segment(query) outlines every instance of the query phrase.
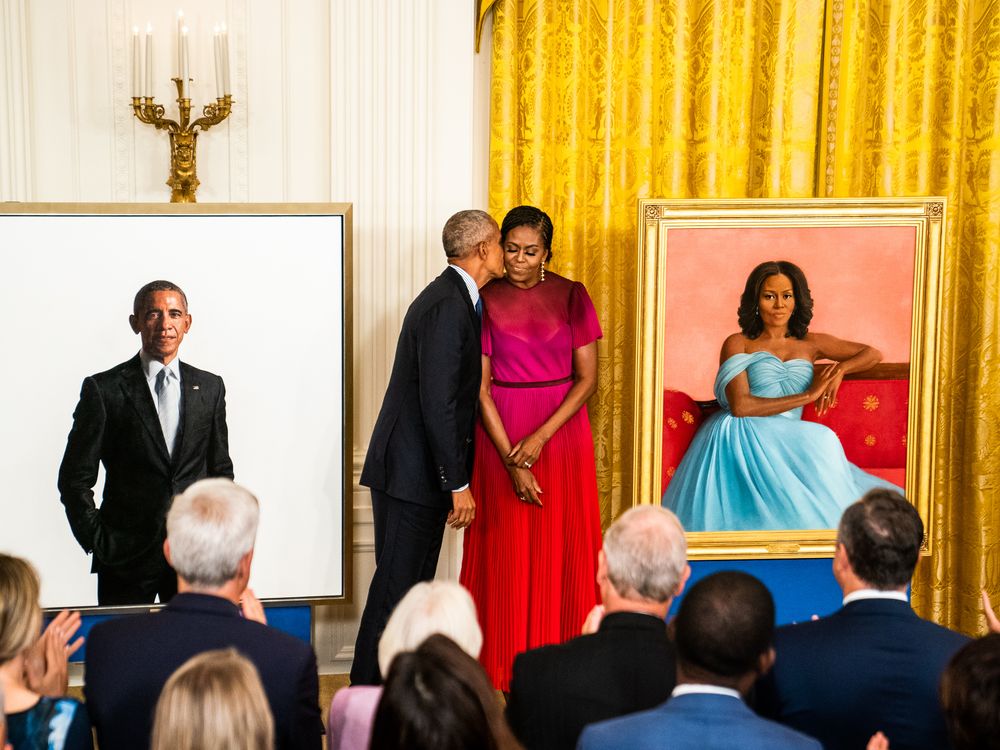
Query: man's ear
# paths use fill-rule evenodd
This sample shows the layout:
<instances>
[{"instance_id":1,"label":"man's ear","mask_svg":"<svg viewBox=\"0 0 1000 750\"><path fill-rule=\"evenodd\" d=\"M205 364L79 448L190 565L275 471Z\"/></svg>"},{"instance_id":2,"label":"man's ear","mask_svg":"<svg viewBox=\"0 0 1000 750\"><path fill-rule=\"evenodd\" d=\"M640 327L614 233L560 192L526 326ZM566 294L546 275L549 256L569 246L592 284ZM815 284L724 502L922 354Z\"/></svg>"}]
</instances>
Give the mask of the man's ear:
<instances>
[{"instance_id":1,"label":"man's ear","mask_svg":"<svg viewBox=\"0 0 1000 750\"><path fill-rule=\"evenodd\" d=\"M679 581L676 589L673 595L674 598L681 595L691 574L691 569L689 564L686 564Z\"/></svg>"},{"instance_id":2,"label":"man's ear","mask_svg":"<svg viewBox=\"0 0 1000 750\"><path fill-rule=\"evenodd\" d=\"M761 654L758 659L757 672L758 676L762 676L768 673L775 663L776 653L774 648L770 647L767 651Z\"/></svg>"},{"instance_id":3,"label":"man's ear","mask_svg":"<svg viewBox=\"0 0 1000 750\"><path fill-rule=\"evenodd\" d=\"M171 558L171 554L169 542L169 539L165 539L163 543L163 548L164 556L169 566L173 567Z\"/></svg>"},{"instance_id":4,"label":"man's ear","mask_svg":"<svg viewBox=\"0 0 1000 750\"><path fill-rule=\"evenodd\" d=\"M133 314L129 314L129 323L133 333L138 334L140 333L140 330L138 318Z\"/></svg>"},{"instance_id":5,"label":"man's ear","mask_svg":"<svg viewBox=\"0 0 1000 750\"><path fill-rule=\"evenodd\" d=\"M596 582L600 587L607 579L607 568L606 557L603 549L599 550L597 571L596 576Z\"/></svg>"}]
</instances>

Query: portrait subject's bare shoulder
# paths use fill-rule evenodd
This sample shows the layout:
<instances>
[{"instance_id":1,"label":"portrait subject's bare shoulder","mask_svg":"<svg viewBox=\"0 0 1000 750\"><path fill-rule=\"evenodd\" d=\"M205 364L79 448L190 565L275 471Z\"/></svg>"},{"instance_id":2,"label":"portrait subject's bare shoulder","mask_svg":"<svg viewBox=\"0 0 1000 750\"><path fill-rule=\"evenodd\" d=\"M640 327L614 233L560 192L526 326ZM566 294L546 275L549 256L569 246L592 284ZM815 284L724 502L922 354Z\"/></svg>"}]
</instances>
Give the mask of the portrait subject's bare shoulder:
<instances>
[{"instance_id":1,"label":"portrait subject's bare shoulder","mask_svg":"<svg viewBox=\"0 0 1000 750\"><path fill-rule=\"evenodd\" d=\"M746 352L746 337L739 331L728 336L723 343L720 355L720 362L724 361L734 355Z\"/></svg>"}]
</instances>

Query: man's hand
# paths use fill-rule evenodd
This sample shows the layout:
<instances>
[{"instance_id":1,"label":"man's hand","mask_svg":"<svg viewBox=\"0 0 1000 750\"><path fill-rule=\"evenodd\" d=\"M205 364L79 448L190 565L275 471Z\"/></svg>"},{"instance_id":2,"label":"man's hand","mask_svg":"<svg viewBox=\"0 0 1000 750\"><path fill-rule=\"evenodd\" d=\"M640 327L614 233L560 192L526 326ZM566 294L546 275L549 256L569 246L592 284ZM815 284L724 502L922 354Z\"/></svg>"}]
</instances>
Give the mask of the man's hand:
<instances>
[{"instance_id":1,"label":"man's hand","mask_svg":"<svg viewBox=\"0 0 1000 750\"><path fill-rule=\"evenodd\" d=\"M240 603L241 610L245 619L257 622L266 625L267 623L264 608L252 589L248 588L243 593Z\"/></svg>"},{"instance_id":2,"label":"man's hand","mask_svg":"<svg viewBox=\"0 0 1000 750\"><path fill-rule=\"evenodd\" d=\"M586 635L597 633L601 623L605 614L605 609L602 603L594 606L586 618L582 627L581 634Z\"/></svg>"},{"instance_id":3,"label":"man's hand","mask_svg":"<svg viewBox=\"0 0 1000 750\"><path fill-rule=\"evenodd\" d=\"M993 611L989 595L984 588L981 595L982 596L983 610L986 617L988 627L990 632L995 633L1000 633L1000 619L994 611Z\"/></svg>"},{"instance_id":4,"label":"man's hand","mask_svg":"<svg viewBox=\"0 0 1000 750\"><path fill-rule=\"evenodd\" d=\"M53 619L37 641L28 651L25 660L25 678L29 688L39 694L51 697L65 697L68 686L68 658L84 644L84 637L79 637L74 642L73 638L82 623L78 612L69 612L64 610Z\"/></svg>"},{"instance_id":5,"label":"man's hand","mask_svg":"<svg viewBox=\"0 0 1000 750\"><path fill-rule=\"evenodd\" d=\"M468 527L472 522L475 516L475 502L470 489L467 488L463 490L452 492L453 508L449 513L447 519L447 524L456 530Z\"/></svg>"}]
</instances>

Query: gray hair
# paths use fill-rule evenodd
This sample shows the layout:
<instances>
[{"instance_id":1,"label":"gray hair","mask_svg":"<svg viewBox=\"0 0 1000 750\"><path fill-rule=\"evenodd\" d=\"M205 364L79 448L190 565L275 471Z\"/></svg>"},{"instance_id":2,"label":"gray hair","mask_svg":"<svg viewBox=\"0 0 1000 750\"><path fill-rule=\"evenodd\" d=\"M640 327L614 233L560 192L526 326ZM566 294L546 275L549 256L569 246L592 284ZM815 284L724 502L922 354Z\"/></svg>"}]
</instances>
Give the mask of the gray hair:
<instances>
[{"instance_id":1,"label":"gray hair","mask_svg":"<svg viewBox=\"0 0 1000 750\"><path fill-rule=\"evenodd\" d=\"M442 233L442 241L446 256L450 258L462 258L468 255L479 243L488 241L493 231L499 231L493 218L485 210L462 210L448 219L444 226Z\"/></svg>"},{"instance_id":2,"label":"gray hair","mask_svg":"<svg viewBox=\"0 0 1000 750\"><path fill-rule=\"evenodd\" d=\"M259 506L257 498L243 487L223 477L199 480L174 499L167 517L167 532L172 564L177 574L194 588L219 588L235 576L241 558L253 549L259 516Z\"/></svg>"},{"instance_id":3,"label":"gray hair","mask_svg":"<svg viewBox=\"0 0 1000 750\"><path fill-rule=\"evenodd\" d=\"M686 541L682 525L674 513L659 506L641 506L630 509L605 531L603 547L609 581L620 596L627 598L662 603L674 596L686 568Z\"/></svg>"},{"instance_id":4,"label":"gray hair","mask_svg":"<svg viewBox=\"0 0 1000 750\"><path fill-rule=\"evenodd\" d=\"M483 635L478 621L474 602L468 591L458 583L445 581L420 582L412 587L396 607L389 619L378 646L378 659L381 673L387 676L392 661L399 653L414 650L429 636L436 633L447 636L473 658L478 658L482 647Z\"/></svg>"}]
</instances>

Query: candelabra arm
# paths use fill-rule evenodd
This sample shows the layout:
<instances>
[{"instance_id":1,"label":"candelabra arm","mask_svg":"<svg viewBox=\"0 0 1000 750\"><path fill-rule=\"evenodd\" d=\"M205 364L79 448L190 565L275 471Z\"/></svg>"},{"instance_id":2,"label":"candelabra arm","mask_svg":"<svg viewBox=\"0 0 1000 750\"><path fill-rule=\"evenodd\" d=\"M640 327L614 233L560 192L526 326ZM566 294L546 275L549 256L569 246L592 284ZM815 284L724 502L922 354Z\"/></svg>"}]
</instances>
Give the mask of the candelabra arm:
<instances>
[{"instance_id":1,"label":"candelabra arm","mask_svg":"<svg viewBox=\"0 0 1000 750\"><path fill-rule=\"evenodd\" d=\"M203 108L203 116L194 121L190 127L192 130L197 127L204 131L224 121L231 113L233 100L231 95L227 95L217 98L216 103L207 105Z\"/></svg>"},{"instance_id":2,"label":"candelabra arm","mask_svg":"<svg viewBox=\"0 0 1000 750\"><path fill-rule=\"evenodd\" d=\"M158 129L163 129L173 132L177 132L180 128L179 124L175 121L164 117L165 109L162 105L155 104L153 97L132 97L132 103L134 114L141 122L153 125Z\"/></svg>"}]
</instances>

